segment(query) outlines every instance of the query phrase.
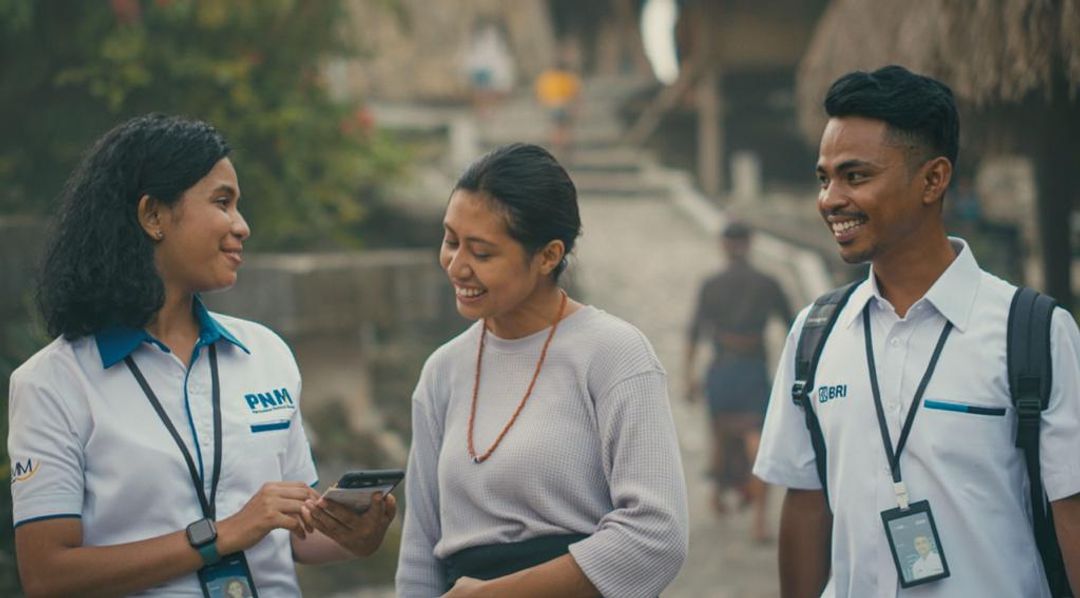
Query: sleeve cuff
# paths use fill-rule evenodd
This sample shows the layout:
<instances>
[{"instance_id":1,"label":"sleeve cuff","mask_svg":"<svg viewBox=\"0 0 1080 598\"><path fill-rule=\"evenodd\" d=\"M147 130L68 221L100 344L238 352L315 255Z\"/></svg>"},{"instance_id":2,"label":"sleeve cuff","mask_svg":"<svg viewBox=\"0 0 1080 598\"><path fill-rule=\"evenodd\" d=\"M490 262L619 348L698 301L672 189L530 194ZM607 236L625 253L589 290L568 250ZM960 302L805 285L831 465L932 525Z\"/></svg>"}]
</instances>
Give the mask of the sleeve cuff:
<instances>
[{"instance_id":1,"label":"sleeve cuff","mask_svg":"<svg viewBox=\"0 0 1080 598\"><path fill-rule=\"evenodd\" d=\"M13 507L13 520L17 525L43 519L57 517L81 517L82 507L82 496L53 495L47 496L25 494L16 498Z\"/></svg>"},{"instance_id":2,"label":"sleeve cuff","mask_svg":"<svg viewBox=\"0 0 1080 598\"><path fill-rule=\"evenodd\" d=\"M1044 490L1050 502L1067 498L1080 493L1080 471L1074 471L1048 475L1043 469L1043 482Z\"/></svg>"},{"instance_id":3,"label":"sleeve cuff","mask_svg":"<svg viewBox=\"0 0 1080 598\"><path fill-rule=\"evenodd\" d=\"M802 490L821 490L822 486L815 469L808 470L794 470L790 468L781 466L771 461L759 461L753 466L753 474L760 479L767 483L784 487Z\"/></svg>"},{"instance_id":4,"label":"sleeve cuff","mask_svg":"<svg viewBox=\"0 0 1080 598\"><path fill-rule=\"evenodd\" d=\"M13 529L25 524L46 520L68 518L81 519L81 514L70 513L68 514L63 514L47 515L16 521L13 526Z\"/></svg>"},{"instance_id":5,"label":"sleeve cuff","mask_svg":"<svg viewBox=\"0 0 1080 598\"><path fill-rule=\"evenodd\" d=\"M658 595L674 578L683 564L687 549L685 545L661 549L651 540L651 554L645 559L634 551L628 550L619 542L614 542L595 534L569 546L569 552L581 570L602 596L618 596L622 598L651 598ZM637 562L638 566L629 564Z\"/></svg>"}]
</instances>

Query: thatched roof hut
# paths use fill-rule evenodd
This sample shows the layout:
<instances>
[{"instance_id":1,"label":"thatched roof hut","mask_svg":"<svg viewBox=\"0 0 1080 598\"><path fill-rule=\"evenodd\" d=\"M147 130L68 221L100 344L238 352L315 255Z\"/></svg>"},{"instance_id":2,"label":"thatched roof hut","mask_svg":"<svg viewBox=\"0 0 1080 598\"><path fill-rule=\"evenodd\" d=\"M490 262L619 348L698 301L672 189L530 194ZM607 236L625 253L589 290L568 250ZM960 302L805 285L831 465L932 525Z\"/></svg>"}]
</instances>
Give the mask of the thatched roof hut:
<instances>
[{"instance_id":1,"label":"thatched roof hut","mask_svg":"<svg viewBox=\"0 0 1080 598\"><path fill-rule=\"evenodd\" d=\"M828 87L838 76L856 69L868 70L895 63L949 83L958 98L976 107L1017 102L1034 93L1048 93L1062 75L1073 99L1080 90L1080 0L908 0L904 2L882 2L878 0L833 0L820 21L798 72L796 89L800 127L815 145L825 122L821 102Z\"/></svg>"}]
</instances>

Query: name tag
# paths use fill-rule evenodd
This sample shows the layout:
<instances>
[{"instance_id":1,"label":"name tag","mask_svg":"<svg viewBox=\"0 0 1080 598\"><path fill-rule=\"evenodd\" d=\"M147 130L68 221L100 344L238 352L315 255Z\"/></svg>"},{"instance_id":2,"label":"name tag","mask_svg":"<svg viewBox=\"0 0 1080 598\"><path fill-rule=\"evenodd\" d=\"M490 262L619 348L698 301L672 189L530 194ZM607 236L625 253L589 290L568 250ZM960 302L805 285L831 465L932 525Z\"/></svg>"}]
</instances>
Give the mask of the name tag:
<instances>
[{"instance_id":1,"label":"name tag","mask_svg":"<svg viewBox=\"0 0 1080 598\"><path fill-rule=\"evenodd\" d=\"M896 568L901 587L907 588L944 579L950 575L944 551L928 501L913 502L908 509L895 508L881 513L885 531Z\"/></svg>"},{"instance_id":2,"label":"name tag","mask_svg":"<svg viewBox=\"0 0 1080 598\"><path fill-rule=\"evenodd\" d=\"M243 402L247 415L246 419L252 434L276 432L287 430L294 415L297 407L294 398L287 388L280 387L265 389L259 392L248 392L243 395Z\"/></svg>"},{"instance_id":3,"label":"name tag","mask_svg":"<svg viewBox=\"0 0 1080 598\"><path fill-rule=\"evenodd\" d=\"M287 388L278 388L274 389L268 389L261 392L253 392L245 394L243 398L250 414L254 416L262 416L275 413L291 413L296 407L295 402Z\"/></svg>"},{"instance_id":4,"label":"name tag","mask_svg":"<svg viewBox=\"0 0 1080 598\"><path fill-rule=\"evenodd\" d=\"M204 598L258 598L258 593L243 551L224 556L217 564L204 567L198 571L198 577Z\"/></svg>"}]
</instances>

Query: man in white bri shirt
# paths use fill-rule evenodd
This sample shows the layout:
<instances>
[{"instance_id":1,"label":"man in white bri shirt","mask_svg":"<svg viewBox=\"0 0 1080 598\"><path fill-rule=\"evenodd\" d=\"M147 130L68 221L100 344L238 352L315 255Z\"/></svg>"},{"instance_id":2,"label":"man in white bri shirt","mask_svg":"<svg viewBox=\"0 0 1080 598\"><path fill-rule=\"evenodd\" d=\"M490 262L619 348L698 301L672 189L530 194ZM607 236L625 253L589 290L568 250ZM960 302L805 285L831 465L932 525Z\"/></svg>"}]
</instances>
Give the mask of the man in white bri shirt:
<instances>
[{"instance_id":1,"label":"man in white bri shirt","mask_svg":"<svg viewBox=\"0 0 1080 598\"><path fill-rule=\"evenodd\" d=\"M824 435L827 495L819 478L802 408L792 400L795 348L809 309L803 310L790 333L777 372L754 472L765 481L787 487L781 518L779 554L782 596L895 597L902 589L881 514L901 505L882 436L896 447L939 336L947 325L953 326L928 383L897 463L911 501L928 501L941 540L936 549L948 564L949 576L908 591L923 597L990 596L1051 597L1032 529L1024 456L1015 445L1017 420L1009 392L1006 358L1007 318L1015 287L981 270L966 242L946 235L941 210L958 152L959 122L951 91L943 84L896 66L845 75L833 84L824 103L829 120L822 137L817 168L820 185L818 207L847 263L870 262L872 272L855 290L840 312L822 351L807 406L813 409ZM1080 361L1080 333L1069 312L1055 308L1051 325L1052 382L1048 407L1041 413L1040 468L1071 586L1080 588ZM878 382L878 402L873 398L870 356Z\"/></svg>"},{"instance_id":2,"label":"man in white bri shirt","mask_svg":"<svg viewBox=\"0 0 1080 598\"><path fill-rule=\"evenodd\" d=\"M911 566L911 574L913 578L918 579L942 573L943 567L939 554L934 550L928 536L920 535L915 537L913 544L919 556L919 557Z\"/></svg>"}]
</instances>

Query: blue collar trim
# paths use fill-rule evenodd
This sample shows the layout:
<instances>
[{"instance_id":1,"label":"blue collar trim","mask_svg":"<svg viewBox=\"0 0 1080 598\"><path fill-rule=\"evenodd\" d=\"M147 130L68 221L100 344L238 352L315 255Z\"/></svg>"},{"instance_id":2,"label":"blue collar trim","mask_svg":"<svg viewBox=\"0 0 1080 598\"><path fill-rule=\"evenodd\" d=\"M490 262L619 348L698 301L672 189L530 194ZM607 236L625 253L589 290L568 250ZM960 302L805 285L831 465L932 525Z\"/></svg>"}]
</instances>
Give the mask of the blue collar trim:
<instances>
[{"instance_id":1,"label":"blue collar trim","mask_svg":"<svg viewBox=\"0 0 1080 598\"><path fill-rule=\"evenodd\" d=\"M200 332L198 345L206 346L223 339L239 348L250 355L251 351L242 343L227 329L213 317L202 302L200 297L196 295L193 302L193 311L199 323Z\"/></svg>"},{"instance_id":2,"label":"blue collar trim","mask_svg":"<svg viewBox=\"0 0 1080 598\"><path fill-rule=\"evenodd\" d=\"M95 334L95 339L102 361L103 368L107 369L125 358L132 353L144 342L149 342L155 344L164 352L170 352L169 348L149 334L145 330L122 326L115 326L103 330Z\"/></svg>"},{"instance_id":3,"label":"blue collar trim","mask_svg":"<svg viewBox=\"0 0 1080 598\"><path fill-rule=\"evenodd\" d=\"M169 348L144 330L125 326L113 326L105 329L95 334L95 339L102 361L103 368L107 369L129 356L144 342L153 344L166 353L170 352ZM236 346L249 355L251 351L211 315L199 297L195 296L193 303L193 312L199 324L199 339L195 347L210 345L220 340L224 340Z\"/></svg>"}]
</instances>

